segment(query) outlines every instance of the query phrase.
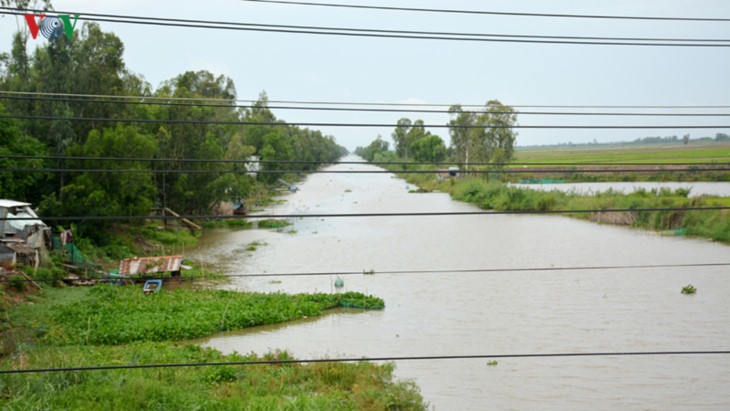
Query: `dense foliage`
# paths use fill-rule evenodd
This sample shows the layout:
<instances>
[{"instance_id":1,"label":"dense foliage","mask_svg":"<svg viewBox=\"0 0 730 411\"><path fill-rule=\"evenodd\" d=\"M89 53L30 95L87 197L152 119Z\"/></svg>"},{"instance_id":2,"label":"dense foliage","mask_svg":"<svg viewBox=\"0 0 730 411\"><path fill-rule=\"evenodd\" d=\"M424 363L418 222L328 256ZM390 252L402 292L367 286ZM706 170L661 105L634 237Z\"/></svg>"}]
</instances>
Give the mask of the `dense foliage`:
<instances>
[{"instance_id":1,"label":"dense foliage","mask_svg":"<svg viewBox=\"0 0 730 411\"><path fill-rule=\"evenodd\" d=\"M504 105L499 100L489 100L481 112L463 110L462 106L457 104L450 107L449 112L452 117L448 125L451 142L448 148L442 139L426 130L423 120L412 121L407 118L401 118L391 136L395 144L393 152L389 151L389 144L379 136L367 146L357 148L355 153L368 161L390 161L399 158L405 161L414 160L418 162L436 162L453 161L459 163L507 163L513 160L517 133L512 129L517 120L517 113L512 107Z\"/></svg>"},{"instance_id":2,"label":"dense foliage","mask_svg":"<svg viewBox=\"0 0 730 411\"><path fill-rule=\"evenodd\" d=\"M117 344L138 341L170 341L197 338L218 332L260 325L272 324L319 315L326 309L342 306L366 308L383 308L384 304L381 299L352 292L341 294L303 294L293 295L281 294L243 293L224 290L201 290L179 289L173 292L163 291L150 295L143 294L138 287L96 286L78 303L57 307L48 319L46 339L52 342L67 344Z\"/></svg>"},{"instance_id":3,"label":"dense foliage","mask_svg":"<svg viewBox=\"0 0 730 411\"><path fill-rule=\"evenodd\" d=\"M422 410L427 408L415 384L410 381L394 381L394 364L377 365L366 361L352 364L340 363L190 367L7 375L0 376L0 402L4 410L57 409L173 410ZM217 351L192 345L178 346L172 343L135 343L130 345L91 347L68 346L25 350L22 355L25 367L32 368L44 367L91 366L107 364L203 363L293 359L286 353L271 353L263 356L234 354L224 355Z\"/></svg>"},{"instance_id":4,"label":"dense foliage","mask_svg":"<svg viewBox=\"0 0 730 411\"><path fill-rule=\"evenodd\" d=\"M206 335L232 327L282 321L285 317L298 318L304 315L317 315L325 308L349 304L383 305L383 300L356 293L299 295L238 293L230 291L203 291L181 290L145 296L138 287L107 286L90 288L47 289L42 297L28 296L33 301L12 307L0 303L0 369L59 368L77 366L164 364L175 363L193 364L293 359L285 352L241 355L237 353L225 355L213 349L168 341ZM393 364L341 363L266 365L240 365L14 374L0 374L0 402L2 409L16 410L39 409L105 409L128 410L151 409L252 409L257 410L296 409L421 410L427 408L414 382L395 382Z\"/></svg>"},{"instance_id":5,"label":"dense foliage","mask_svg":"<svg viewBox=\"0 0 730 411\"><path fill-rule=\"evenodd\" d=\"M411 158L417 161L427 162L442 161L446 155L446 147L442 139L426 130L422 120L417 120L414 122L407 118L403 118L398 121L397 126L391 136L395 144L395 151L398 156L406 160Z\"/></svg>"},{"instance_id":6,"label":"dense foliage","mask_svg":"<svg viewBox=\"0 0 730 411\"><path fill-rule=\"evenodd\" d=\"M486 163L490 162L499 163L510 162L514 155L514 146L517 135L511 127L516 124L516 112L509 106L503 105L499 100L489 100L483 112L466 111L459 105L452 106L449 111L453 117L449 124L449 128L454 161L461 163L479 162Z\"/></svg>"},{"instance_id":7,"label":"dense foliage","mask_svg":"<svg viewBox=\"0 0 730 411\"><path fill-rule=\"evenodd\" d=\"M727 197L722 198L701 196L689 198L689 189L638 190L629 194L611 191L588 195L555 191L541 191L522 188L476 178L438 180L431 175L407 175L408 182L417 184L427 191L437 190L450 193L454 199L474 204L480 208L504 211L594 210L613 209L638 209L726 206L730 204ZM685 234L709 238L716 241L730 243L730 212L726 210L706 210L690 211L678 210L676 211L635 211L603 213L599 212L568 214L573 217L593 220L597 222L623 225L660 231L681 229Z\"/></svg>"},{"instance_id":8,"label":"dense foliage","mask_svg":"<svg viewBox=\"0 0 730 411\"><path fill-rule=\"evenodd\" d=\"M0 173L0 197L40 204L42 215L144 215L154 206L166 206L184 214L207 214L221 202L247 196L260 184L274 182L283 175L279 173L260 173L255 177L247 173L246 164L253 155L265 161L298 160L307 162L294 168L307 171L338 159L346 150L319 132L287 125L269 110L265 92L252 107L237 107L235 85L230 78L205 71L189 71L163 82L156 90L140 76L129 71L123 59L124 44L115 34L103 32L97 24L85 23L71 41L62 36L29 54L26 50L28 33L15 34L11 53L0 54L0 88L11 92L100 95L109 96L103 99L18 95L0 98L0 115L35 117L15 120L0 117L0 155L47 155L68 157L137 158L129 161L76 160L0 159L3 168L56 168L70 171L49 173L20 171ZM79 223L80 232L103 242L107 227L97 220ZM288 164L263 163L261 168L266 171L290 169ZM139 96L127 103L120 103L116 96ZM127 119L140 120L144 122L114 121ZM235 160L223 164L217 160Z\"/></svg>"},{"instance_id":9,"label":"dense foliage","mask_svg":"<svg viewBox=\"0 0 730 411\"><path fill-rule=\"evenodd\" d=\"M380 161L379 157L385 153L391 153L389 150L389 143L383 140L381 136L379 136L367 146L363 147L357 147L354 153L357 155L370 162L376 161Z\"/></svg>"}]
</instances>

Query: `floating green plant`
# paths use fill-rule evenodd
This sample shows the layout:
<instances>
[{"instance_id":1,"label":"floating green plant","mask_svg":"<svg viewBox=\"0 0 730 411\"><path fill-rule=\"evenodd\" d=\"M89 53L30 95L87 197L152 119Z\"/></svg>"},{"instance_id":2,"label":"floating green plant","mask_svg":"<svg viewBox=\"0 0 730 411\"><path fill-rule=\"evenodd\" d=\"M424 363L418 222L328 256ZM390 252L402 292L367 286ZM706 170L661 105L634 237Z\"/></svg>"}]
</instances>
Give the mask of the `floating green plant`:
<instances>
[{"instance_id":1,"label":"floating green plant","mask_svg":"<svg viewBox=\"0 0 730 411\"><path fill-rule=\"evenodd\" d=\"M689 285L683 287L681 293L684 294L695 294L697 290L696 289L693 285L689 284Z\"/></svg>"}]
</instances>

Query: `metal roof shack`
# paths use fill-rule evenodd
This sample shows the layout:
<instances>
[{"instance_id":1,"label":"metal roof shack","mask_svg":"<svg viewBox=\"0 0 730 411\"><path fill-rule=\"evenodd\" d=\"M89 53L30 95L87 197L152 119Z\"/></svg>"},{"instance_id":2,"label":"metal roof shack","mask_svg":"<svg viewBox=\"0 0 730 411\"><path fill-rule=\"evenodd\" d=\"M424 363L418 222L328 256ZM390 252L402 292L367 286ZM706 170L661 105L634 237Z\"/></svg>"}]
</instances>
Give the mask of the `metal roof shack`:
<instances>
[{"instance_id":1,"label":"metal roof shack","mask_svg":"<svg viewBox=\"0 0 730 411\"><path fill-rule=\"evenodd\" d=\"M144 274L163 273L169 272L174 276L179 276L183 258L182 254L174 256L146 257L135 257L122 260L120 264L119 271L120 276L128 276Z\"/></svg>"},{"instance_id":2,"label":"metal roof shack","mask_svg":"<svg viewBox=\"0 0 730 411\"><path fill-rule=\"evenodd\" d=\"M23 237L23 233L27 227L38 226L47 226L38 217L31 208L29 203L14 201L15 200L0 199L0 225L0 238L15 236Z\"/></svg>"},{"instance_id":3,"label":"metal roof shack","mask_svg":"<svg viewBox=\"0 0 730 411\"><path fill-rule=\"evenodd\" d=\"M21 263L37 267L45 251L46 243L50 237L50 229L37 216L28 203L5 199L0 199L0 262L12 265Z\"/></svg>"}]
</instances>

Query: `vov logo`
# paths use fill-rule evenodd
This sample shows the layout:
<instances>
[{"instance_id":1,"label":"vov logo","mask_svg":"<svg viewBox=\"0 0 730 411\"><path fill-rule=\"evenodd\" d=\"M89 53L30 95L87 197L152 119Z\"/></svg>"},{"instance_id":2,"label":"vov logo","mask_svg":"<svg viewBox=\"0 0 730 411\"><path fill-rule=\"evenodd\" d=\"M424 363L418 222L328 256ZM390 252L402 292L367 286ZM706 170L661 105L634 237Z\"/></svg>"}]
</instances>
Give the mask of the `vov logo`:
<instances>
[{"instance_id":1,"label":"vov logo","mask_svg":"<svg viewBox=\"0 0 730 411\"><path fill-rule=\"evenodd\" d=\"M74 19L72 23L71 19L71 15L48 16L44 14L37 15L33 14L25 14L24 16L33 40L37 38L39 32L50 41L55 40L64 33L69 40L72 38L79 15L73 15Z\"/></svg>"}]
</instances>

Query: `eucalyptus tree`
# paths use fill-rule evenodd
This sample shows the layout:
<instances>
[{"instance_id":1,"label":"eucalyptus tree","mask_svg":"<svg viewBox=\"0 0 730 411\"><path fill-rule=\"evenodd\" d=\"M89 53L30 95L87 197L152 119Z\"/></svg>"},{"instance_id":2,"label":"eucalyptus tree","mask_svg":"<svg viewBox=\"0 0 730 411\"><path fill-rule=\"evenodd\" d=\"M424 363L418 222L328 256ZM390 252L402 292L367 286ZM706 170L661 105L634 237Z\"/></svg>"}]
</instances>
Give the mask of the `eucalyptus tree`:
<instances>
[{"instance_id":1,"label":"eucalyptus tree","mask_svg":"<svg viewBox=\"0 0 730 411\"><path fill-rule=\"evenodd\" d=\"M466 111L459 105L452 106L449 111L452 117L449 123L449 131L451 139L451 146L454 158L457 162L467 164L471 162L494 163L503 163L511 161L514 155L514 146L517 134L513 128L517 121L517 114L512 107L504 105L499 100L491 100L486 103L484 110L480 112ZM468 164L465 168L468 172Z\"/></svg>"}]
</instances>

